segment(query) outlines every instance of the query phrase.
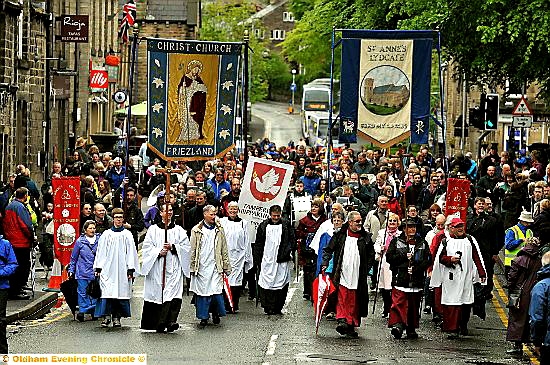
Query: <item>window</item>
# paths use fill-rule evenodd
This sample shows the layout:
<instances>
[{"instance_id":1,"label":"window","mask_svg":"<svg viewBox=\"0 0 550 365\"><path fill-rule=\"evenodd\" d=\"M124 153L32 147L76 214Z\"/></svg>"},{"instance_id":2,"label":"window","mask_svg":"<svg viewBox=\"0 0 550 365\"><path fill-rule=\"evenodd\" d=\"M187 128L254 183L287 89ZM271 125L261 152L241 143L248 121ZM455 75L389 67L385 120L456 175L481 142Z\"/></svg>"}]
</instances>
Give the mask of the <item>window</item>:
<instances>
[{"instance_id":1,"label":"window","mask_svg":"<svg viewBox=\"0 0 550 365\"><path fill-rule=\"evenodd\" d=\"M274 40L284 40L285 38L286 32L283 30L272 30L271 33L271 39Z\"/></svg>"},{"instance_id":2,"label":"window","mask_svg":"<svg viewBox=\"0 0 550 365\"><path fill-rule=\"evenodd\" d=\"M258 39L264 39L265 35L265 30L259 29L254 29L254 36Z\"/></svg>"},{"instance_id":3,"label":"window","mask_svg":"<svg viewBox=\"0 0 550 365\"><path fill-rule=\"evenodd\" d=\"M295 20L293 15L292 12L283 12L283 21L286 22L294 22L294 20Z\"/></svg>"}]
</instances>

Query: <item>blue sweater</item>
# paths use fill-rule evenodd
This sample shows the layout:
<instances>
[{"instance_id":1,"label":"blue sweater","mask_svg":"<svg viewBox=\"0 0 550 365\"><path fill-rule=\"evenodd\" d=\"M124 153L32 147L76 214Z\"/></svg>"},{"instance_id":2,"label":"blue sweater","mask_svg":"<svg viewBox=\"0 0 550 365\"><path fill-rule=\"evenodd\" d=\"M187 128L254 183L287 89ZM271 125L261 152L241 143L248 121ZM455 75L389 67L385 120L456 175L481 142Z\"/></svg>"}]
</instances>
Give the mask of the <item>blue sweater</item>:
<instances>
[{"instance_id":1,"label":"blue sweater","mask_svg":"<svg viewBox=\"0 0 550 365\"><path fill-rule=\"evenodd\" d=\"M5 239L0 235L0 289L7 289L10 287L9 282L9 278L15 271L18 265L16 257L10 242Z\"/></svg>"}]
</instances>

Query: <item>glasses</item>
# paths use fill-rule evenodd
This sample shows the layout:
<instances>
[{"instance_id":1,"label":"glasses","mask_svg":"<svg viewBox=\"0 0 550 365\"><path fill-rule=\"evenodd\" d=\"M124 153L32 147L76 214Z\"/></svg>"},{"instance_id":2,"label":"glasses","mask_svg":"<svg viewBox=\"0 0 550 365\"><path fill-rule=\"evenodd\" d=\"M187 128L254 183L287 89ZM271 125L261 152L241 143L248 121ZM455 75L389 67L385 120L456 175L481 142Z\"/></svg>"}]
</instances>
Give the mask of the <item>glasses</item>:
<instances>
[{"instance_id":1,"label":"glasses","mask_svg":"<svg viewBox=\"0 0 550 365\"><path fill-rule=\"evenodd\" d=\"M389 219L388 222L398 222L398 220L394 219Z\"/></svg>"},{"instance_id":2,"label":"glasses","mask_svg":"<svg viewBox=\"0 0 550 365\"><path fill-rule=\"evenodd\" d=\"M358 224L362 223L362 220L353 220L355 221L351 221Z\"/></svg>"},{"instance_id":3,"label":"glasses","mask_svg":"<svg viewBox=\"0 0 550 365\"><path fill-rule=\"evenodd\" d=\"M115 216L112 218L117 219L122 219L125 217L123 216Z\"/></svg>"},{"instance_id":4,"label":"glasses","mask_svg":"<svg viewBox=\"0 0 550 365\"><path fill-rule=\"evenodd\" d=\"M431 181L440 181L440 179L438 178L432 178Z\"/></svg>"}]
</instances>

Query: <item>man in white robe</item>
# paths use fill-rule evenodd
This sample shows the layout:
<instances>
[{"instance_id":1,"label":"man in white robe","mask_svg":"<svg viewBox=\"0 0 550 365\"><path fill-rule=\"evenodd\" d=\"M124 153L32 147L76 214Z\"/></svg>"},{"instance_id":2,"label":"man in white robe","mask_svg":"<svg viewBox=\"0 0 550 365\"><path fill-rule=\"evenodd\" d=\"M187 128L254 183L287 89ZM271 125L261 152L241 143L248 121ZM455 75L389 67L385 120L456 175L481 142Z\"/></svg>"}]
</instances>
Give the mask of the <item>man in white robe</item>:
<instances>
[{"instance_id":1,"label":"man in white robe","mask_svg":"<svg viewBox=\"0 0 550 365\"><path fill-rule=\"evenodd\" d=\"M139 274L139 266L137 253L131 232L123 227L124 219L124 211L120 208L115 208L112 212L114 226L102 234L98 242L98 246L93 266L96 275L99 279L101 290L101 296L96 305L94 317L104 317L101 327L109 327L112 318L113 327L121 327L120 317L130 317L130 299L132 295L132 285L135 276Z\"/></svg>"},{"instance_id":2,"label":"man in white robe","mask_svg":"<svg viewBox=\"0 0 550 365\"><path fill-rule=\"evenodd\" d=\"M266 315L282 314L282 310L285 302L291 276L290 269L290 263L292 260L292 255L296 249L296 244L294 236L294 231L289 222L281 218L281 206L275 205L270 208L270 217L259 225L253 249L255 262L259 263L259 274L258 285L260 289L260 299Z\"/></svg>"},{"instance_id":3,"label":"man in white robe","mask_svg":"<svg viewBox=\"0 0 550 365\"><path fill-rule=\"evenodd\" d=\"M207 205L203 209L204 220L191 229L191 236L190 240L191 248L190 271L191 276L190 289L194 294L194 303L196 307L196 315L200 322L199 326L203 327L208 324L209 312L211 312L214 325L220 323L220 317L226 315L224 301L222 293L223 287L223 275L228 275L232 272L229 258L227 244L223 228L220 223L216 220L217 208L211 205Z\"/></svg>"},{"instance_id":4,"label":"man in white robe","mask_svg":"<svg viewBox=\"0 0 550 365\"><path fill-rule=\"evenodd\" d=\"M442 290L441 299L443 319L443 331L451 333L451 338L457 338L459 334L464 336L468 335L467 325L470 317L470 313L474 299L474 283L486 284L486 271L477 242L474 237L465 234L465 225L461 218L453 218L449 226L449 236L444 239L439 246L434 262L430 286L432 288L441 286Z\"/></svg>"},{"instance_id":5,"label":"man in white robe","mask_svg":"<svg viewBox=\"0 0 550 365\"><path fill-rule=\"evenodd\" d=\"M171 205L161 204L160 213L163 223L155 224L149 228L143 243L142 256L143 260L141 274L145 275L144 290L144 303L140 328L146 330L155 330L160 333L172 332L179 328L177 321L182 301L184 276L189 277L189 266L190 244L185 230L180 225L175 225L172 219L173 215L173 209ZM167 233L164 225L168 222ZM165 234L167 234L166 243Z\"/></svg>"},{"instance_id":6,"label":"man in white robe","mask_svg":"<svg viewBox=\"0 0 550 365\"><path fill-rule=\"evenodd\" d=\"M225 233L231 267L231 273L228 278L232 299L233 308L230 307L228 299L225 303L226 311L233 311L235 314L239 309L239 299L241 292L243 281L243 274L253 267L252 250L248 229L249 223L238 216L239 207L237 202L232 201L228 205L227 210L228 216L221 219L220 221Z\"/></svg>"}]
</instances>

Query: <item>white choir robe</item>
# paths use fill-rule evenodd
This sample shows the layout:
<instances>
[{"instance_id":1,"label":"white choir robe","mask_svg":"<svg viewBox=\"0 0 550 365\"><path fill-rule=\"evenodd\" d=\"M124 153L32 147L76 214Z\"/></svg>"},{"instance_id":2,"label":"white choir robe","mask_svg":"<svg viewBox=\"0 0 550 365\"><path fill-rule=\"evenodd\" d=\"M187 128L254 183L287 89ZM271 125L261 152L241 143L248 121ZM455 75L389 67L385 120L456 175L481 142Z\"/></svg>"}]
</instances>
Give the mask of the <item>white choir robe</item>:
<instances>
[{"instance_id":1,"label":"white choir robe","mask_svg":"<svg viewBox=\"0 0 550 365\"><path fill-rule=\"evenodd\" d=\"M249 223L245 220L235 221L231 221L228 217L224 217L220 221L225 233L229 257L232 269L228 278L230 286L241 286L243 279L243 273L249 271L249 269L253 267L252 250L251 244L248 232Z\"/></svg>"},{"instance_id":2,"label":"white choir robe","mask_svg":"<svg viewBox=\"0 0 550 365\"><path fill-rule=\"evenodd\" d=\"M261 269L259 277L258 284L262 289L276 290L283 289L290 281L290 267L288 262L277 263L277 257L282 235L282 224L273 225L269 223L266 228L266 240L261 265Z\"/></svg>"},{"instance_id":3,"label":"white choir robe","mask_svg":"<svg viewBox=\"0 0 550 365\"><path fill-rule=\"evenodd\" d=\"M223 289L223 281L222 274L218 273L215 260L215 249L216 229L209 229L203 226L202 231L203 235L200 243L200 257L198 258L199 262L199 269L195 274L191 276L190 285L190 290L197 295L206 297L221 294Z\"/></svg>"},{"instance_id":4,"label":"white choir robe","mask_svg":"<svg viewBox=\"0 0 550 365\"><path fill-rule=\"evenodd\" d=\"M142 254L142 265L141 274L146 276L144 284L144 300L158 304L170 301L175 298L181 299L183 294L183 285L184 275L189 278L190 254L190 244L186 232L181 226L177 225L169 226L167 234L167 242L174 246L176 251L176 256L169 250L166 256L165 285L164 293L162 289L162 282L164 262L164 258L159 256L165 241L165 229L155 224L148 229L143 243Z\"/></svg>"},{"instance_id":5,"label":"white choir robe","mask_svg":"<svg viewBox=\"0 0 550 365\"><path fill-rule=\"evenodd\" d=\"M479 274L473 258L473 249L477 250L479 258L484 269L485 267L477 242L473 236L472 238L473 246L465 236L463 239L452 238L446 235L446 252L448 256L456 256L458 251L462 253L461 261L462 268L456 264L454 268L450 268L440 263L439 258L444 246L440 244L435 258L430 283L430 287L442 287L441 305L455 305L470 304L474 303L474 289L473 284L481 282Z\"/></svg>"},{"instance_id":6,"label":"white choir robe","mask_svg":"<svg viewBox=\"0 0 550 365\"><path fill-rule=\"evenodd\" d=\"M128 270L133 269L135 278L140 273L137 253L132 234L126 228L119 232L108 229L101 236L99 240L93 267L101 269L100 281L101 293L101 298L127 299L131 299L132 295L132 282L127 278Z\"/></svg>"}]
</instances>

